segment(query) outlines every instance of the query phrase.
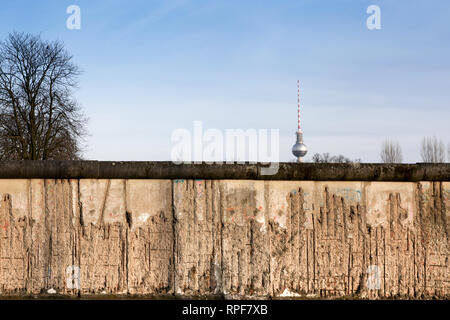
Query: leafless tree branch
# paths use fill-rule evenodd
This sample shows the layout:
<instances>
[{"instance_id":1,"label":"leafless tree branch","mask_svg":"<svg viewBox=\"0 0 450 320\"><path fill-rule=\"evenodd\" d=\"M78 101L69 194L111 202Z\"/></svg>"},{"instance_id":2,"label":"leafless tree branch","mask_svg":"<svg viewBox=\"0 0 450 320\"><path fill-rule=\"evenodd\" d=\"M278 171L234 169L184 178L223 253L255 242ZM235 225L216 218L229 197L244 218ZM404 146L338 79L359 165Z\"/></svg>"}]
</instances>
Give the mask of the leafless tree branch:
<instances>
[{"instance_id":1,"label":"leafless tree branch","mask_svg":"<svg viewBox=\"0 0 450 320\"><path fill-rule=\"evenodd\" d=\"M432 163L441 163L445 162L445 147L443 141L435 136L431 137L423 137L421 145L421 156L423 162Z\"/></svg>"},{"instance_id":2,"label":"leafless tree branch","mask_svg":"<svg viewBox=\"0 0 450 320\"><path fill-rule=\"evenodd\" d=\"M403 158L402 157L402 152L401 147L398 141L389 140L389 139L384 141L383 140L380 156L383 163L401 163Z\"/></svg>"},{"instance_id":3,"label":"leafless tree branch","mask_svg":"<svg viewBox=\"0 0 450 320\"><path fill-rule=\"evenodd\" d=\"M315 153L312 157L311 161L315 163L355 163L361 162L361 159L358 159L352 160L342 155L335 156L328 154L330 153L326 153L318 154L320 153Z\"/></svg>"},{"instance_id":4,"label":"leafless tree branch","mask_svg":"<svg viewBox=\"0 0 450 320\"><path fill-rule=\"evenodd\" d=\"M6 40L0 43L0 159L48 160L52 159L67 160L80 158L81 152L81 140L85 136L87 120L73 96L80 70L78 66L72 62L72 57L65 49L62 43L57 41L53 42L44 41L38 36L22 33L11 33Z\"/></svg>"}]
</instances>

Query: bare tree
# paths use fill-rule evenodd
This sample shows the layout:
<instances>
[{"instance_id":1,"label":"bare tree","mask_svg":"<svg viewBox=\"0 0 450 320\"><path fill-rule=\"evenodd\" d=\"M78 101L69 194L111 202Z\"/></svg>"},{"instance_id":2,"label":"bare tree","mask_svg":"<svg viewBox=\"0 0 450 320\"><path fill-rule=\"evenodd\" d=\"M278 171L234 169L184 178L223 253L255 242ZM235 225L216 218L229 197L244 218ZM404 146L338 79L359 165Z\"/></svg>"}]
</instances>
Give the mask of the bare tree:
<instances>
[{"instance_id":1,"label":"bare tree","mask_svg":"<svg viewBox=\"0 0 450 320\"><path fill-rule=\"evenodd\" d=\"M325 153L319 154L321 153L315 153L312 157L312 162L317 163L327 163L332 161L330 161L332 157L329 153Z\"/></svg>"},{"instance_id":2,"label":"bare tree","mask_svg":"<svg viewBox=\"0 0 450 320\"><path fill-rule=\"evenodd\" d=\"M402 161L402 152L401 147L398 141L388 140L390 139L383 141L380 156L383 163L401 163Z\"/></svg>"},{"instance_id":3,"label":"bare tree","mask_svg":"<svg viewBox=\"0 0 450 320\"><path fill-rule=\"evenodd\" d=\"M450 143L449 141L447 148L447 162L449 162L450 164Z\"/></svg>"},{"instance_id":4,"label":"bare tree","mask_svg":"<svg viewBox=\"0 0 450 320\"><path fill-rule=\"evenodd\" d=\"M319 154L320 153L315 153L312 157L312 162L317 163L348 163L361 162L361 159L356 159L352 161L352 160L342 155L334 156L330 155L329 153L325 153Z\"/></svg>"},{"instance_id":5,"label":"bare tree","mask_svg":"<svg viewBox=\"0 0 450 320\"><path fill-rule=\"evenodd\" d=\"M432 163L440 163L445 162L445 147L442 139L437 139L435 135L432 137L423 137L421 145L421 156L423 162Z\"/></svg>"},{"instance_id":6,"label":"bare tree","mask_svg":"<svg viewBox=\"0 0 450 320\"><path fill-rule=\"evenodd\" d=\"M86 134L85 127L87 119L81 112L77 102L73 96L80 70L72 61L72 57L65 49L61 42L48 42L43 40L38 36L21 33L11 33L5 41L0 42L0 159L25 160L38 160L57 159L62 160L79 159L81 150L80 139Z\"/></svg>"}]
</instances>

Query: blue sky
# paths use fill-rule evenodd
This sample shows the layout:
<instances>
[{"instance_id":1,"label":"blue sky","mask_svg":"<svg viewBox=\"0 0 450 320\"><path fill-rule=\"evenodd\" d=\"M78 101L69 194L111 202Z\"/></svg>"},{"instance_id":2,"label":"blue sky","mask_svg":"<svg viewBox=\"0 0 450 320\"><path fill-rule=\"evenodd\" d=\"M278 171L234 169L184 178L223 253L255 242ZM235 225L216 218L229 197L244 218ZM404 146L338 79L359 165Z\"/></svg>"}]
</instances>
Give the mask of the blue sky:
<instances>
[{"instance_id":1,"label":"blue sky","mask_svg":"<svg viewBox=\"0 0 450 320\"><path fill-rule=\"evenodd\" d=\"M317 152L328 152L361 159L365 162L378 162L381 142L386 138L396 138L403 147L404 162L420 162L419 148L421 137L435 135L442 138L447 145L450 140L450 1L365 0L317 1L195 0L123 1L113 0L29 1L15 0L2 3L0 7L0 39L15 30L42 34L42 38L62 40L83 72L76 95L90 121L85 158L101 160L170 160L171 134L177 127L192 130L194 120L202 120L204 128L230 129L235 128L280 129L280 160L287 161L293 159L290 149L295 140L296 120L296 80L301 80L304 139L309 148L309 156ZM81 8L81 30L66 29L66 8L73 3ZM367 8L371 3L381 7L381 30L368 30L366 26Z\"/></svg>"}]
</instances>

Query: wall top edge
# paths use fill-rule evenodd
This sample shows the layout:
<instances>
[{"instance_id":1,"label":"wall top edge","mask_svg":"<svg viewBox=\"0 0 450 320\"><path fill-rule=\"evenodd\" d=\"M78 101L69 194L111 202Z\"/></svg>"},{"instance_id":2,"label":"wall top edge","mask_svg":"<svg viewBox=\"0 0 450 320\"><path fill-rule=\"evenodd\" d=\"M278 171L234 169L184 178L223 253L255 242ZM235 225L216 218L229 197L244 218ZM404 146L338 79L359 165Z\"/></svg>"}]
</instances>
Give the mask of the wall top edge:
<instances>
[{"instance_id":1,"label":"wall top edge","mask_svg":"<svg viewBox=\"0 0 450 320\"><path fill-rule=\"evenodd\" d=\"M450 163L434 164L429 163L401 164L355 163L349 164L317 163L282 163L274 164L269 168L269 164L208 164L204 163L196 164L181 164L177 165L171 162L134 162L112 161L0 161L0 179L228 179L251 180L300 180L333 181L450 181Z\"/></svg>"}]
</instances>

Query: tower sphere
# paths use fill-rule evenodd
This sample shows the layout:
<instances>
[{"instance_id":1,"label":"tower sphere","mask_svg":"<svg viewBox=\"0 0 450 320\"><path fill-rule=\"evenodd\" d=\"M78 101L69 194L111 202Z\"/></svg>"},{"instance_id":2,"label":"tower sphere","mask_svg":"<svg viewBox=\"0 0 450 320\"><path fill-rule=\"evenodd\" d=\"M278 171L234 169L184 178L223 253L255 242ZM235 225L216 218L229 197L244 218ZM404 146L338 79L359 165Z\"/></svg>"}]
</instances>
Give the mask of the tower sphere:
<instances>
[{"instance_id":1,"label":"tower sphere","mask_svg":"<svg viewBox=\"0 0 450 320\"><path fill-rule=\"evenodd\" d=\"M292 152L294 156L299 157L304 157L307 153L307 147L305 144L296 142L292 148Z\"/></svg>"}]
</instances>

